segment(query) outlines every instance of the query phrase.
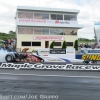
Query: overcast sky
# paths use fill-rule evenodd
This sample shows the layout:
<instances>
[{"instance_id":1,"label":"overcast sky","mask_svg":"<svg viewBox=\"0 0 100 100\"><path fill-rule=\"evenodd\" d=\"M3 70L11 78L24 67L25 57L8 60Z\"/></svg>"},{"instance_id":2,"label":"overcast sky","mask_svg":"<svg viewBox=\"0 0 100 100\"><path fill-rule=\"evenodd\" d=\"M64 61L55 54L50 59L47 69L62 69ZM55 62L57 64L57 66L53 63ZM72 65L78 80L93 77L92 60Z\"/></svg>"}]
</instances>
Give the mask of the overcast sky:
<instances>
[{"instance_id":1,"label":"overcast sky","mask_svg":"<svg viewBox=\"0 0 100 100\"><path fill-rule=\"evenodd\" d=\"M88 38L90 39L94 38L94 21L95 21L99 20L100 22L100 0L0 0L0 32L4 32L8 33L10 30L15 31L16 27L15 18L14 20L17 6L26 6L45 7L59 8L70 9L75 9L80 10L80 13L78 15L78 23L84 25L84 28L83 29L79 29L78 32L78 37L84 38Z\"/></svg>"}]
</instances>

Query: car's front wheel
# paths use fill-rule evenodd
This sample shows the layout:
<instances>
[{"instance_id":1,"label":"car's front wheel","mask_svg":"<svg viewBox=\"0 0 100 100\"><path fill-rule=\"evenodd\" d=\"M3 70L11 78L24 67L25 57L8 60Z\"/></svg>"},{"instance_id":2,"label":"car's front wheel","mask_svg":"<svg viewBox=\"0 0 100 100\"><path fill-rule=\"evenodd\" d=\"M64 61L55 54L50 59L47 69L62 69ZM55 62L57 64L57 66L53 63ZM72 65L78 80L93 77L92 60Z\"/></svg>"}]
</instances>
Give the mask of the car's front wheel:
<instances>
[{"instance_id":1,"label":"car's front wheel","mask_svg":"<svg viewBox=\"0 0 100 100\"><path fill-rule=\"evenodd\" d=\"M6 54L5 60L8 62L13 62L14 60L14 58L12 54L8 54L7 56Z\"/></svg>"}]
</instances>

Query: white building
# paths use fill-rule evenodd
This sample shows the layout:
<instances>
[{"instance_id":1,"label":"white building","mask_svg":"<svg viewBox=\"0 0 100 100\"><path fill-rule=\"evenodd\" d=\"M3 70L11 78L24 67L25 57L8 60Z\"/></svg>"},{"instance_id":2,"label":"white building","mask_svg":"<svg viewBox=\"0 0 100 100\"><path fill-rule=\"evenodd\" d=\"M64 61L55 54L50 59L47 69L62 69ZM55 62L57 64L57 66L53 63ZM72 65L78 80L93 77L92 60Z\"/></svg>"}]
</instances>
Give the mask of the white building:
<instances>
[{"instance_id":1,"label":"white building","mask_svg":"<svg viewBox=\"0 0 100 100\"><path fill-rule=\"evenodd\" d=\"M26 48L24 47L33 48L49 48L52 41L55 41L54 46L56 48L61 48L64 40L65 42L66 40L66 45L73 48L75 40L79 39L78 38L77 34L77 30L82 28L83 26L84 25L79 25L77 19L77 15L78 17L79 10L67 9L48 8L38 7L32 7L18 6L17 8L16 19L17 31L16 29L17 35L17 48Z\"/></svg>"}]
</instances>

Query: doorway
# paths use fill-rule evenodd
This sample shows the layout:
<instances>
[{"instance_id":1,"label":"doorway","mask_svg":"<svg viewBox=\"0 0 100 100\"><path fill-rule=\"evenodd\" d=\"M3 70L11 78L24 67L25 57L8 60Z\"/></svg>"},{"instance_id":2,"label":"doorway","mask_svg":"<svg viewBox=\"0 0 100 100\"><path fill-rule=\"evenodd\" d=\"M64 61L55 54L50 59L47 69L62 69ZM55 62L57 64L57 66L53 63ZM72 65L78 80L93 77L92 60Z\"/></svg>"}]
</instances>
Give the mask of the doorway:
<instances>
[{"instance_id":1,"label":"doorway","mask_svg":"<svg viewBox=\"0 0 100 100\"><path fill-rule=\"evenodd\" d=\"M45 41L45 48L49 48L49 41Z\"/></svg>"}]
</instances>

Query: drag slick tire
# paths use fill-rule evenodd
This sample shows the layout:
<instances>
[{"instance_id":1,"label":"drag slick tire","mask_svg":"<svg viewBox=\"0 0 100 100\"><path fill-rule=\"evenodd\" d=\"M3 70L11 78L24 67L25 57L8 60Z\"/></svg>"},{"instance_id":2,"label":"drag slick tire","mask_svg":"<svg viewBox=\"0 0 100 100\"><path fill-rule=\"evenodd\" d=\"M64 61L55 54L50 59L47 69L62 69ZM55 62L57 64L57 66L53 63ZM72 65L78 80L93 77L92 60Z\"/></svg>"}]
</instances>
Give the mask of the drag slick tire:
<instances>
[{"instance_id":1,"label":"drag slick tire","mask_svg":"<svg viewBox=\"0 0 100 100\"><path fill-rule=\"evenodd\" d=\"M14 58L12 54L8 54L7 56L6 54L5 60L8 62L13 62L14 60Z\"/></svg>"}]
</instances>

